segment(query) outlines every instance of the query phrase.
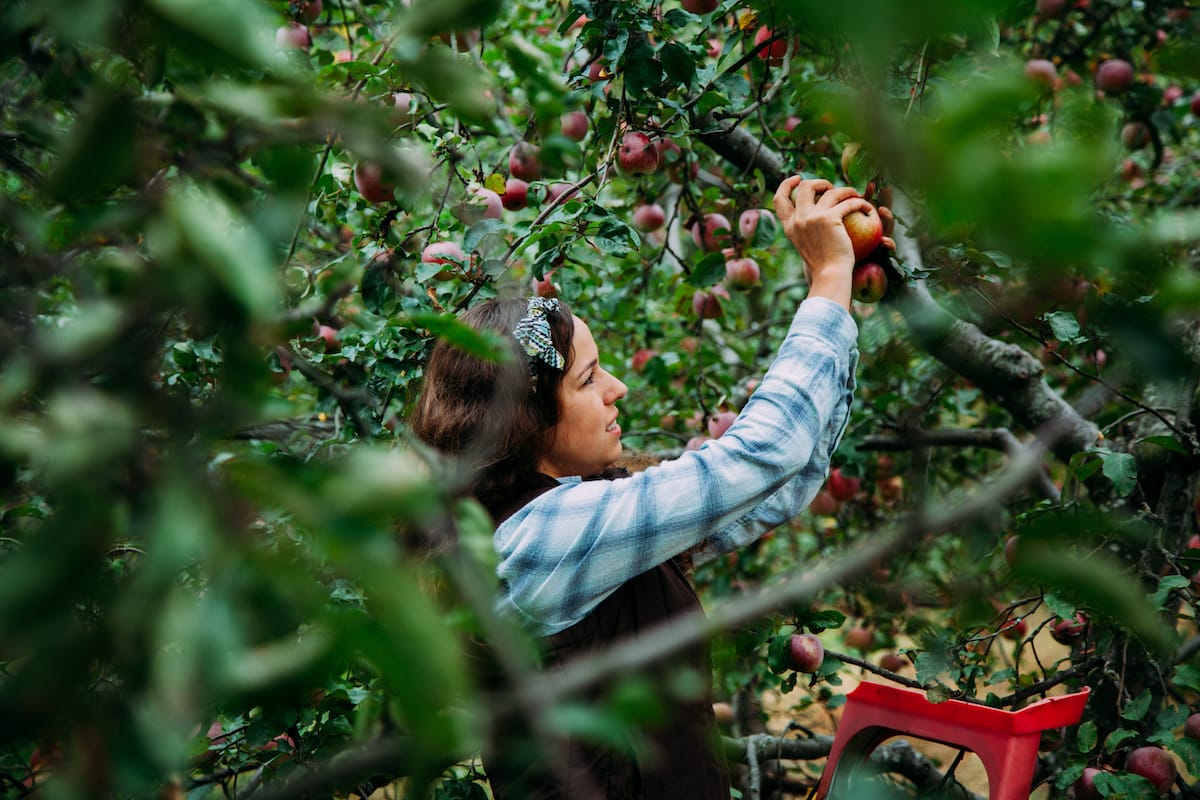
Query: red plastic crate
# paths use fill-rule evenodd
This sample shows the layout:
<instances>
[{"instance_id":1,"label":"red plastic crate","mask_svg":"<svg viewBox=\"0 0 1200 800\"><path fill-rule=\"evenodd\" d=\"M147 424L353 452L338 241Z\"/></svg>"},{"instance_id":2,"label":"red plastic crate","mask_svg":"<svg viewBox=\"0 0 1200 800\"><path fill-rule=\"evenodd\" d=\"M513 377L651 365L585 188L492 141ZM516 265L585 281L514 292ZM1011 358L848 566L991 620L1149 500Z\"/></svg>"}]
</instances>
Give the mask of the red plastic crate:
<instances>
[{"instance_id":1,"label":"red plastic crate","mask_svg":"<svg viewBox=\"0 0 1200 800\"><path fill-rule=\"evenodd\" d=\"M864 681L849 693L834 743L815 796L817 800L854 800L853 773L878 745L893 736L905 735L972 751L982 760L989 781L989 800L1027 800L1031 791L1041 732L1078 723L1090 692L1086 687L1081 692L1043 699L1015 712L957 700L932 703L921 690Z\"/></svg>"}]
</instances>

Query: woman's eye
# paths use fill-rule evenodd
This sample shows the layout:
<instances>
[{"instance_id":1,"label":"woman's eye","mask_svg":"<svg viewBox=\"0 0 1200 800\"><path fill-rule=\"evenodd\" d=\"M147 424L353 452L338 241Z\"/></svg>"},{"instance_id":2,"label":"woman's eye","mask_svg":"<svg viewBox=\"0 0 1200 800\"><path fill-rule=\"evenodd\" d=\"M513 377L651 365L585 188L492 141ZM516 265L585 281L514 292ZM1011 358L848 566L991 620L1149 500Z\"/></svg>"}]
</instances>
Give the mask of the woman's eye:
<instances>
[{"instance_id":1,"label":"woman's eye","mask_svg":"<svg viewBox=\"0 0 1200 800\"><path fill-rule=\"evenodd\" d=\"M590 385L594 383L595 373L590 373L584 383L584 385Z\"/></svg>"}]
</instances>

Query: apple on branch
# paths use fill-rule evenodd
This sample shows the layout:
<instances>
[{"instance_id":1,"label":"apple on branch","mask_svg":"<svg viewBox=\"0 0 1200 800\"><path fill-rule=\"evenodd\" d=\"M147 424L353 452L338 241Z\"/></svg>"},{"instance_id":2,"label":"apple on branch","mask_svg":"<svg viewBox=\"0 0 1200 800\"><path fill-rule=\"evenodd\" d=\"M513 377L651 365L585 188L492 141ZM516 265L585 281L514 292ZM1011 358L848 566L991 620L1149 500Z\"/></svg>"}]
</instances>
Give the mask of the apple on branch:
<instances>
[{"instance_id":1,"label":"apple on branch","mask_svg":"<svg viewBox=\"0 0 1200 800\"><path fill-rule=\"evenodd\" d=\"M817 635L805 633L806 634L794 634L790 637L788 654L790 667L797 672L814 673L819 669L824 660L824 647Z\"/></svg>"},{"instance_id":2,"label":"apple on branch","mask_svg":"<svg viewBox=\"0 0 1200 800\"><path fill-rule=\"evenodd\" d=\"M854 266L852 273L852 295L855 301L868 304L877 302L885 295L888 284L887 275L883 268L877 263L866 261Z\"/></svg>"},{"instance_id":3,"label":"apple on branch","mask_svg":"<svg viewBox=\"0 0 1200 800\"><path fill-rule=\"evenodd\" d=\"M650 138L646 134L636 131L630 131L625 133L618 148L617 159L618 170L625 175L636 175L654 173L659 167L659 157L658 152Z\"/></svg>"}]
</instances>

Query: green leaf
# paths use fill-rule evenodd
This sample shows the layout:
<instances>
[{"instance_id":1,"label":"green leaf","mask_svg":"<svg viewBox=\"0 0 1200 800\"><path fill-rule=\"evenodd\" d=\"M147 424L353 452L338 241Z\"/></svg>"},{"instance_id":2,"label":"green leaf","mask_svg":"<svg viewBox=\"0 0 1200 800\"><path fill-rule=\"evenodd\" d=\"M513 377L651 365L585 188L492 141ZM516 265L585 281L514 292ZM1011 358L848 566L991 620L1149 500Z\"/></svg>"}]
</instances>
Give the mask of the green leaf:
<instances>
[{"instance_id":1,"label":"green leaf","mask_svg":"<svg viewBox=\"0 0 1200 800\"><path fill-rule=\"evenodd\" d=\"M1189 586L1191 582L1190 578L1182 575L1169 575L1160 578L1157 589L1151 596L1151 600L1159 610L1165 611L1172 592Z\"/></svg>"},{"instance_id":2,"label":"green leaf","mask_svg":"<svg viewBox=\"0 0 1200 800\"><path fill-rule=\"evenodd\" d=\"M275 46L272 33L279 21L265 4L235 0L148 0L147 6L166 24L168 37L192 56L214 65L234 65L283 73L290 71L287 60Z\"/></svg>"},{"instance_id":3,"label":"green leaf","mask_svg":"<svg viewBox=\"0 0 1200 800\"><path fill-rule=\"evenodd\" d=\"M1080 724L1077 733L1077 743L1079 752L1085 754L1093 751L1097 745L1098 737L1098 731L1096 723L1090 719Z\"/></svg>"},{"instance_id":4,"label":"green leaf","mask_svg":"<svg viewBox=\"0 0 1200 800\"><path fill-rule=\"evenodd\" d=\"M1174 679L1174 684L1180 688L1189 690L1193 692L1200 692L1200 667L1185 665L1180 665L1175 668Z\"/></svg>"},{"instance_id":5,"label":"green leaf","mask_svg":"<svg viewBox=\"0 0 1200 800\"><path fill-rule=\"evenodd\" d=\"M189 269L191 259L206 267L227 293L239 303L252 318L271 319L278 313L282 300L282 291L277 278L274 259L265 241L223 198L210 188L193 185L182 185L171 189L166 204L166 224L174 230L158 229L147 237L157 241L159 255L174 262L178 269Z\"/></svg>"},{"instance_id":6,"label":"green leaf","mask_svg":"<svg viewBox=\"0 0 1200 800\"><path fill-rule=\"evenodd\" d=\"M706 288L715 284L725 276L725 256L717 251L703 256L693 269L690 278L690 283L699 288Z\"/></svg>"},{"instance_id":7,"label":"green leaf","mask_svg":"<svg viewBox=\"0 0 1200 800\"><path fill-rule=\"evenodd\" d=\"M1169 435L1146 436L1138 440L1140 443L1144 443L1151 444L1181 455L1189 455L1189 451L1172 436Z\"/></svg>"},{"instance_id":8,"label":"green leaf","mask_svg":"<svg viewBox=\"0 0 1200 800\"><path fill-rule=\"evenodd\" d=\"M942 675L950 670L952 665L946 652L932 651L926 651L918 654L914 663L916 671L917 680L923 684L933 684Z\"/></svg>"},{"instance_id":9,"label":"green leaf","mask_svg":"<svg viewBox=\"0 0 1200 800\"><path fill-rule=\"evenodd\" d=\"M1099 454L1103 467L1103 473L1113 484L1118 496L1124 497L1131 493L1136 486L1137 478L1137 468L1134 456L1129 453L1116 453L1110 452Z\"/></svg>"},{"instance_id":10,"label":"green leaf","mask_svg":"<svg viewBox=\"0 0 1200 800\"><path fill-rule=\"evenodd\" d=\"M90 94L87 106L78 118L59 150L47 180L47 189L53 198L69 204L85 203L96 199L132 177L135 160L137 115L130 98L102 86Z\"/></svg>"},{"instance_id":11,"label":"green leaf","mask_svg":"<svg viewBox=\"0 0 1200 800\"><path fill-rule=\"evenodd\" d=\"M695 62L686 48L676 42L669 42L664 44L659 53L666 75L673 81L686 87L690 86L695 77Z\"/></svg>"},{"instance_id":12,"label":"green leaf","mask_svg":"<svg viewBox=\"0 0 1200 800\"><path fill-rule=\"evenodd\" d=\"M411 315L408 320L413 326L425 328L435 335L467 353L494 362L503 362L511 355L504 338L492 331L478 331L462 323L452 314L440 314L428 312Z\"/></svg>"},{"instance_id":13,"label":"green leaf","mask_svg":"<svg viewBox=\"0 0 1200 800\"><path fill-rule=\"evenodd\" d=\"M1057 340L1065 344L1080 344L1088 341L1088 337L1081 335L1079 323L1073 312L1063 311L1056 311L1044 315L1043 318L1050 326L1054 336Z\"/></svg>"},{"instance_id":14,"label":"green leaf","mask_svg":"<svg viewBox=\"0 0 1200 800\"><path fill-rule=\"evenodd\" d=\"M1083 555L1063 550L1046 541L1026 541L1022 538L1022 545L1017 551L1013 569L1018 577L1030 583L1051 587L1060 594L1124 626L1138 637L1147 648L1160 654L1172 653L1177 642L1176 632L1164 623L1157 609L1150 603L1138 581L1127 573L1124 565L1102 552L1089 552Z\"/></svg>"},{"instance_id":15,"label":"green leaf","mask_svg":"<svg viewBox=\"0 0 1200 800\"><path fill-rule=\"evenodd\" d=\"M791 634L781 634L772 638L769 643L767 653L767 662L770 669L777 674L781 674L791 669Z\"/></svg>"},{"instance_id":16,"label":"green leaf","mask_svg":"<svg viewBox=\"0 0 1200 800\"><path fill-rule=\"evenodd\" d=\"M1147 687L1146 690L1142 690L1141 694L1128 702L1121 711L1121 717L1125 720L1132 722L1138 722L1142 717L1146 716L1146 711L1150 710L1150 691Z\"/></svg>"}]
</instances>

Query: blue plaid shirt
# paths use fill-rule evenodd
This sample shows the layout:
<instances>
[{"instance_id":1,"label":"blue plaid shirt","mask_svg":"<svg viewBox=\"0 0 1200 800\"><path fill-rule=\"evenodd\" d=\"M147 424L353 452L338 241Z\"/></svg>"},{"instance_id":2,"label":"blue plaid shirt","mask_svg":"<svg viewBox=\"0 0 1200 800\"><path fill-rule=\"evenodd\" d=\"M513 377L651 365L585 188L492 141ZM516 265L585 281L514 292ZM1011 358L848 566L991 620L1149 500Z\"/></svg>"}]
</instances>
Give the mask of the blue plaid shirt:
<instances>
[{"instance_id":1,"label":"blue plaid shirt","mask_svg":"<svg viewBox=\"0 0 1200 800\"><path fill-rule=\"evenodd\" d=\"M536 497L498 527L493 538L500 557L498 569L502 591L497 610L526 624L536 636L553 635L582 620L623 583L699 544L697 564L746 545L805 509L824 483L832 455L846 427L855 380L857 326L846 310L832 301L812 297L802 303L769 370L730 428L718 439L708 441L700 449L618 480L583 481L577 477L560 479L560 485Z\"/></svg>"}]
</instances>

